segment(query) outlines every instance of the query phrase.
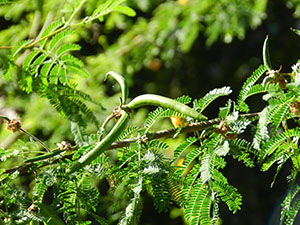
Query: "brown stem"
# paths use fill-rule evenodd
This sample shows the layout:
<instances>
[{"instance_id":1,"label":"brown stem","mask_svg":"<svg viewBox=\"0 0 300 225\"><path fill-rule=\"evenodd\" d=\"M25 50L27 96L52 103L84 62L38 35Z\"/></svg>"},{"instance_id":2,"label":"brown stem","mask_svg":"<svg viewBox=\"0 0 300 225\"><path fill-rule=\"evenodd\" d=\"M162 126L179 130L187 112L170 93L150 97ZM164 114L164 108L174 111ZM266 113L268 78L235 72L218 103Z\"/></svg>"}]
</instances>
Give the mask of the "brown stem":
<instances>
[{"instance_id":1,"label":"brown stem","mask_svg":"<svg viewBox=\"0 0 300 225\"><path fill-rule=\"evenodd\" d=\"M110 150L129 146L130 144L138 141L139 140L146 142L155 139L157 139L165 137L170 137L175 135L177 131L177 128L171 128L173 129L168 129L150 133L141 137L132 138L119 141L112 143L112 144L109 148ZM198 131L203 131L203 130L219 123L223 120L218 118L202 122L192 123L186 126L181 129L180 133L188 133ZM35 163L29 163L31 164L26 164L5 170L3 173L12 173L16 171L18 171L22 174L26 173ZM240 117L245 117L249 119L253 118L254 117L259 116L260 113L250 113L248 114L240 114ZM57 159L53 161L49 161L49 159L44 160L45 164L42 165L38 168L44 167L48 165L57 163L61 159ZM69 154L62 157L62 159L68 159L71 160L73 154Z\"/></svg>"}]
</instances>

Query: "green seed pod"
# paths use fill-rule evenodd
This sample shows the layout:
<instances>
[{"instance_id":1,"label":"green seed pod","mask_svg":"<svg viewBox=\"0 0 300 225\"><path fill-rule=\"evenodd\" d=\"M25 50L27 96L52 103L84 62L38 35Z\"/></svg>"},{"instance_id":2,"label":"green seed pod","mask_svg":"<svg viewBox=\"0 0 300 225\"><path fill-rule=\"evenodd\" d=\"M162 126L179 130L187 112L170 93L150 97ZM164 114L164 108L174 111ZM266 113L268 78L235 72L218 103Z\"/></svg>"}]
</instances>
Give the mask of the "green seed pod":
<instances>
[{"instance_id":1,"label":"green seed pod","mask_svg":"<svg viewBox=\"0 0 300 225\"><path fill-rule=\"evenodd\" d=\"M263 61L264 65L267 69L268 71L272 71L272 67L269 53L269 40L268 36L267 36L264 42L263 47Z\"/></svg>"},{"instance_id":2,"label":"green seed pod","mask_svg":"<svg viewBox=\"0 0 300 225\"><path fill-rule=\"evenodd\" d=\"M100 142L89 152L85 155L83 156L74 164L67 170L67 173L71 173L76 171L82 168L90 163L96 158L103 152L109 148L110 146L121 133L125 128L129 118L128 113L123 110L120 112L121 116L110 132L106 135L104 139Z\"/></svg>"},{"instance_id":3,"label":"green seed pod","mask_svg":"<svg viewBox=\"0 0 300 225\"><path fill-rule=\"evenodd\" d=\"M25 160L24 163L30 163L43 160L46 159L51 158L65 151L66 150L56 150L52 152L47 154L36 156L36 157Z\"/></svg>"},{"instance_id":4,"label":"green seed pod","mask_svg":"<svg viewBox=\"0 0 300 225\"><path fill-rule=\"evenodd\" d=\"M128 94L129 92L127 83L123 76L114 72L110 71L112 72L108 72L105 77L105 81L109 76L111 76L120 84L122 96L122 104L126 104L126 102L128 98Z\"/></svg>"},{"instance_id":5,"label":"green seed pod","mask_svg":"<svg viewBox=\"0 0 300 225\"><path fill-rule=\"evenodd\" d=\"M170 109L183 114L187 116L191 117L199 121L207 120L207 117L199 113L188 106L177 101L169 98L157 95L151 94L145 94L137 97L132 100L129 104L123 106L121 107L125 110L132 110L140 107L149 105L158 106Z\"/></svg>"}]
</instances>

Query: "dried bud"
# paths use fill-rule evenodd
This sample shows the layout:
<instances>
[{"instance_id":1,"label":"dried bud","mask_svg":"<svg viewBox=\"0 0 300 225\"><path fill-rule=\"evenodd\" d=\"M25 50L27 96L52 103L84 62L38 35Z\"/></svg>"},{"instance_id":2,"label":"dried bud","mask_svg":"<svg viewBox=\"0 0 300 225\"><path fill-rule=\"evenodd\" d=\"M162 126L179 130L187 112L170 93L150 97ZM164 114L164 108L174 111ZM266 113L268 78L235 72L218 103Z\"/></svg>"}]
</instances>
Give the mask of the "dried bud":
<instances>
[{"instance_id":1,"label":"dried bud","mask_svg":"<svg viewBox=\"0 0 300 225\"><path fill-rule=\"evenodd\" d=\"M278 83L281 89L286 89L287 80L285 80L283 76L279 75L277 77L276 75L273 79L272 83Z\"/></svg>"},{"instance_id":2,"label":"dried bud","mask_svg":"<svg viewBox=\"0 0 300 225\"><path fill-rule=\"evenodd\" d=\"M20 130L21 126L21 122L20 121L16 119L11 119L13 120L8 121L6 127L9 131L10 130L15 133L15 132Z\"/></svg>"},{"instance_id":3,"label":"dried bud","mask_svg":"<svg viewBox=\"0 0 300 225\"><path fill-rule=\"evenodd\" d=\"M216 133L219 133L223 135L223 136L229 131L231 130L227 127L225 122L224 121L220 123L220 128L216 130Z\"/></svg>"},{"instance_id":4,"label":"dried bud","mask_svg":"<svg viewBox=\"0 0 300 225\"><path fill-rule=\"evenodd\" d=\"M26 210L29 212L37 211L37 205L33 204Z\"/></svg>"},{"instance_id":5,"label":"dried bud","mask_svg":"<svg viewBox=\"0 0 300 225\"><path fill-rule=\"evenodd\" d=\"M60 149L61 150L69 150L73 147L72 146L71 144L64 141L62 141L62 142L57 144L57 145Z\"/></svg>"},{"instance_id":6,"label":"dried bud","mask_svg":"<svg viewBox=\"0 0 300 225\"><path fill-rule=\"evenodd\" d=\"M121 116L121 108L119 107L115 107L112 113L112 116L117 119Z\"/></svg>"},{"instance_id":7,"label":"dried bud","mask_svg":"<svg viewBox=\"0 0 300 225\"><path fill-rule=\"evenodd\" d=\"M223 136L227 139L232 140L236 139L238 134L234 133L227 133Z\"/></svg>"}]
</instances>

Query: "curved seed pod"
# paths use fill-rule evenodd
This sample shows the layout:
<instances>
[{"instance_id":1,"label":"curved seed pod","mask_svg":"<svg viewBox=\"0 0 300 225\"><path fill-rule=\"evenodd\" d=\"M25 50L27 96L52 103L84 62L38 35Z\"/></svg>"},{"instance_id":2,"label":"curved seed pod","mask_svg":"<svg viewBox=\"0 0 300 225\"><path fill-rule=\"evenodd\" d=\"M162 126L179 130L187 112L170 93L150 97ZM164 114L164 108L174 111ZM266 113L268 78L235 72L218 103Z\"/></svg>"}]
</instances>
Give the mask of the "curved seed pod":
<instances>
[{"instance_id":1,"label":"curved seed pod","mask_svg":"<svg viewBox=\"0 0 300 225\"><path fill-rule=\"evenodd\" d=\"M30 163L46 159L51 158L65 151L66 150L56 150L52 152L47 154L36 156L36 157L25 160L24 163Z\"/></svg>"},{"instance_id":2,"label":"curved seed pod","mask_svg":"<svg viewBox=\"0 0 300 225\"><path fill-rule=\"evenodd\" d=\"M71 173L76 171L82 168L86 165L90 163L103 152L109 148L110 146L121 133L125 128L129 118L128 113L123 110L120 112L121 116L118 121L111 130L105 137L102 141L97 144L92 150L85 155L83 156L74 164L67 170L67 173Z\"/></svg>"},{"instance_id":3,"label":"curved seed pod","mask_svg":"<svg viewBox=\"0 0 300 225\"><path fill-rule=\"evenodd\" d=\"M207 120L207 117L199 113L188 106L177 101L169 98L157 95L151 94L145 94L137 97L132 100L129 104L123 106L121 107L125 110L130 110L135 109L139 107L150 105L163 107L164 108L168 108L180 113L185 114L183 115L189 116L195 119L200 121Z\"/></svg>"},{"instance_id":4,"label":"curved seed pod","mask_svg":"<svg viewBox=\"0 0 300 225\"><path fill-rule=\"evenodd\" d=\"M267 35L263 45L263 61L264 65L267 69L268 71L272 71L272 67L269 53L269 39Z\"/></svg>"},{"instance_id":5,"label":"curved seed pod","mask_svg":"<svg viewBox=\"0 0 300 225\"><path fill-rule=\"evenodd\" d=\"M127 83L123 76L114 72L111 71L107 73L105 77L105 81L109 76L111 76L120 84L122 96L122 104L126 104L127 98L128 100L128 94L129 92Z\"/></svg>"}]
</instances>

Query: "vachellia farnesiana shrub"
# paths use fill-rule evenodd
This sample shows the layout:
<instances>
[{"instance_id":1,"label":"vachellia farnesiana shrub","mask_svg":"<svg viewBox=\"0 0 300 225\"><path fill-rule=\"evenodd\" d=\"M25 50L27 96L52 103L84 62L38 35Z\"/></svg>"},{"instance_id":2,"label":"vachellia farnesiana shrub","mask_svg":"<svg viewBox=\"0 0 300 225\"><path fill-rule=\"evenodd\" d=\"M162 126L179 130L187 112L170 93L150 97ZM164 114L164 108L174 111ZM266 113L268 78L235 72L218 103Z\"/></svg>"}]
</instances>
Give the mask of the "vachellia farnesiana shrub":
<instances>
[{"instance_id":1,"label":"vachellia farnesiana shrub","mask_svg":"<svg viewBox=\"0 0 300 225\"><path fill-rule=\"evenodd\" d=\"M191 224L218 224L220 220L219 205L225 203L233 214L241 209L242 197L237 188L231 185L221 170L226 167L226 158L230 156L249 167L258 167L264 172L273 166L277 166L274 182L280 170L288 161L293 163L288 179L290 188L282 204L280 224L292 224L300 208L299 186L296 182L297 173L300 168L299 145L300 132L298 128L300 108L300 61L292 66L291 72L285 73L272 67L268 51L269 41L267 36L263 48L263 62L244 83L236 100L228 99L226 105L219 108L218 118L210 118L202 112L219 97L230 95L232 91L230 87L216 88L199 99L183 96L173 99L158 95L150 94L141 95L129 100L129 92L127 83L123 76L115 72L108 72L106 78L115 80L120 86L121 93L120 102L101 124L86 103L94 101L90 96L78 90L76 85L71 79L74 74L84 76L88 75L81 60L73 56L70 52L80 50L81 46L67 38L76 32L75 28L82 26L113 12L119 12L132 17L135 13L131 8L121 5L124 1L118 0L104 2L89 16L75 24L71 22L87 1L79 1L68 20L59 20L47 25L37 39L23 41L11 48L3 73L8 82L17 73L19 87L28 94L35 93L47 99L54 108L70 121L74 145L63 141L54 149L50 149L40 140L24 128L19 120L5 115L0 116L9 131L25 133L34 141L17 146L18 151L1 148L0 155L4 164L16 158L23 160L19 165L0 169L0 224L71 224L90 224L92 220L101 224L117 223L122 224L139 224L143 206L143 193L147 192L152 196L154 206L158 212L168 211L170 207L176 205L182 209L184 220ZM101 216L97 213L100 202L100 194L94 181L108 179L110 187L107 200L105 199L107 216ZM149 113L142 127L128 124L130 117L139 107L156 106L155 110ZM172 157L167 157L164 153L169 147L162 138L175 138L184 133L191 133L173 151ZM245 100L254 95L262 96L265 106L260 112L252 112ZM175 128L156 131L151 130L154 124L162 118L170 118ZM31 175L31 192L25 193L18 185L24 174ZM98 129L96 133L88 133L86 125L87 120L95 124ZM40 146L42 149L37 156L29 157L29 151ZM113 120L114 125L110 130L106 126Z\"/></svg>"}]
</instances>

